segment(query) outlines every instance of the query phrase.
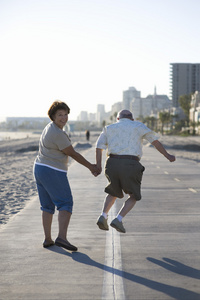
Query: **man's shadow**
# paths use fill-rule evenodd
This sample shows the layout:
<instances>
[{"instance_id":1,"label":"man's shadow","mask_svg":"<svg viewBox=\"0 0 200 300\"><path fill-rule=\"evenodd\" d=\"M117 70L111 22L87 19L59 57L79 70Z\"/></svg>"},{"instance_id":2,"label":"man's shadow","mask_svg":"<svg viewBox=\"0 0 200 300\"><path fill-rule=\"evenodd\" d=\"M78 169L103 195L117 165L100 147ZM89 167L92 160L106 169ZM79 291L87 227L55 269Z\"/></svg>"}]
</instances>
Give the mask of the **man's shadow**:
<instances>
[{"instance_id":1,"label":"man's shadow","mask_svg":"<svg viewBox=\"0 0 200 300\"><path fill-rule=\"evenodd\" d=\"M200 270L190 267L175 260L174 260L167 258L163 258L163 260L164 261L155 259L156 258L147 257L147 260L160 266L164 268L169 271L185 276L190 277L196 279L200 279Z\"/></svg>"},{"instance_id":2,"label":"man's shadow","mask_svg":"<svg viewBox=\"0 0 200 300\"><path fill-rule=\"evenodd\" d=\"M60 254L65 255L72 258L76 262L98 268L107 272L111 273L138 284L143 285L152 289L163 293L175 299L180 300L186 300L190 299L195 300L200 300L200 294L180 287L176 287L159 282L142 277L131 273L107 266L92 259L87 255L83 253L79 252L70 252L66 251L62 248L58 248L56 245L52 247L48 248L50 250ZM183 265L176 261L165 258L164 260L170 264L163 263L153 258L148 257L147 259L152 262L164 267L169 271L175 272L181 275L199 279L200 275L198 270L188 267L184 265L187 270L182 274L181 271ZM170 267L172 264L176 266L176 268ZM180 271L176 272L179 267Z\"/></svg>"}]
</instances>

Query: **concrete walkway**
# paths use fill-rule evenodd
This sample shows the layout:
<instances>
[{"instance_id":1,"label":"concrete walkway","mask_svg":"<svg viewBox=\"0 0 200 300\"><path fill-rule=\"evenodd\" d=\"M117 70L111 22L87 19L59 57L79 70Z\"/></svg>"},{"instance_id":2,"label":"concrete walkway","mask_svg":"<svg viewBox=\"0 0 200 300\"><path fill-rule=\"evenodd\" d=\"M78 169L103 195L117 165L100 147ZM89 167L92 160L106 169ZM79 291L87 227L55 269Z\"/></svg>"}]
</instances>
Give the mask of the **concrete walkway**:
<instances>
[{"instance_id":1,"label":"concrete walkway","mask_svg":"<svg viewBox=\"0 0 200 300\"><path fill-rule=\"evenodd\" d=\"M25 208L0 229L0 300L6 300L21 299L25 300L62 299L79 300L120 299L143 300L168 299L191 300L200 299L199 281L200 277L199 265L200 251L199 227L200 221L200 187L199 182L200 168L199 164L186 160L179 160L175 163L170 163L155 150L150 147L145 147L142 163L146 168L144 175L142 192L143 198L123 221L127 231L127 234L119 234L113 228L107 233L98 229L96 225L96 220L101 210L105 195L103 191L106 181L103 174L96 178L92 176L88 170L75 162L71 164L68 175L74 198L74 210L69 229L69 241L78 247L78 252L72 253L56 246L46 249L42 248L43 236L38 198L31 199ZM93 163L95 158L95 151L92 147L84 153L85 157ZM53 223L53 238L57 237L57 213ZM115 215L121 204L121 200L118 200L110 215Z\"/></svg>"}]
</instances>

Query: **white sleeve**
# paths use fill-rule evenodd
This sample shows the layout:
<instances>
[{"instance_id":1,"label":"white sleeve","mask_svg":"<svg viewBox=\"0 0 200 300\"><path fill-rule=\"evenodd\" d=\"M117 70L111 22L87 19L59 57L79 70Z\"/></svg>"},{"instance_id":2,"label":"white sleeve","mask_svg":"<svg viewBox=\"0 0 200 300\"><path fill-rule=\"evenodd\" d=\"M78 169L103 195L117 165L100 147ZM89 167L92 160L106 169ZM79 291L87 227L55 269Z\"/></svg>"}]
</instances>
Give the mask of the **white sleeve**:
<instances>
[{"instance_id":1,"label":"white sleeve","mask_svg":"<svg viewBox=\"0 0 200 300\"><path fill-rule=\"evenodd\" d=\"M102 149L106 150L107 148L107 141L106 132L106 128L104 128L99 137L97 140L96 144L96 148L101 149Z\"/></svg>"},{"instance_id":2,"label":"white sleeve","mask_svg":"<svg viewBox=\"0 0 200 300\"><path fill-rule=\"evenodd\" d=\"M158 134L157 134L153 131L151 131L147 133L142 137L145 139L150 143L152 143L154 141L159 139L160 138Z\"/></svg>"}]
</instances>

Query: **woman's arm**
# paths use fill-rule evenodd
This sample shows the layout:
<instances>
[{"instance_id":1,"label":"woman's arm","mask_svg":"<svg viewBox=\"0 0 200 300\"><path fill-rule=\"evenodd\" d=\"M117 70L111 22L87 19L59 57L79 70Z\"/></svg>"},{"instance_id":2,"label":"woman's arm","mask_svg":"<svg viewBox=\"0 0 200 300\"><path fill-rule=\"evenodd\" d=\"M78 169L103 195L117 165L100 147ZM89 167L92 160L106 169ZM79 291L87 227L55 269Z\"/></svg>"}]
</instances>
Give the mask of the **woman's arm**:
<instances>
[{"instance_id":1,"label":"woman's arm","mask_svg":"<svg viewBox=\"0 0 200 300\"><path fill-rule=\"evenodd\" d=\"M92 164L88 161L79 153L75 151L72 145L70 145L70 146L62 150L62 152L68 156L72 157L75 160L79 163L87 168L91 171L93 175L97 176L99 174L98 169L96 166L97 165Z\"/></svg>"}]
</instances>

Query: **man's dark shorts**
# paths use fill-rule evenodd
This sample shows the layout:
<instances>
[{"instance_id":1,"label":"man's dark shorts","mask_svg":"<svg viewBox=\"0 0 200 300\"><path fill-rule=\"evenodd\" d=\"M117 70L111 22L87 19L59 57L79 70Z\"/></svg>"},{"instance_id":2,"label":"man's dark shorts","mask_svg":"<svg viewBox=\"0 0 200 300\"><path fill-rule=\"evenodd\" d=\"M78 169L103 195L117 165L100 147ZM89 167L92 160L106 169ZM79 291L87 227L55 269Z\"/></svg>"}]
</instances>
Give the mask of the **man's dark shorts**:
<instances>
[{"instance_id":1,"label":"man's dark shorts","mask_svg":"<svg viewBox=\"0 0 200 300\"><path fill-rule=\"evenodd\" d=\"M133 194L137 201L141 199L141 186L142 176L145 169L139 161L128 159L121 159L108 157L105 166L105 174L109 182L109 183L105 189L105 192L109 194L118 198L123 198L124 196L123 192L130 195Z\"/></svg>"}]
</instances>

